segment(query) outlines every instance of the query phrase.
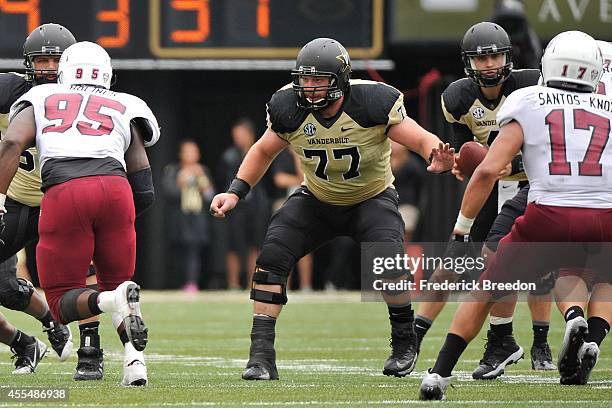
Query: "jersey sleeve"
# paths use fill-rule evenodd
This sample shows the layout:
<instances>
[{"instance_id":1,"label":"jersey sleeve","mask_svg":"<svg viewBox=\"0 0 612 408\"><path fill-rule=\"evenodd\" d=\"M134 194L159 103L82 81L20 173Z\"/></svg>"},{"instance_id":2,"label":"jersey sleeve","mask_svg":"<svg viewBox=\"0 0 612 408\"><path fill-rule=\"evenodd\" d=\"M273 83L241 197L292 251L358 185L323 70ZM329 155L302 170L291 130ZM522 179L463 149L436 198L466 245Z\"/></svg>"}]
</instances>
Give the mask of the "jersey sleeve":
<instances>
[{"instance_id":1,"label":"jersey sleeve","mask_svg":"<svg viewBox=\"0 0 612 408\"><path fill-rule=\"evenodd\" d=\"M401 122L407 115L406 110L404 104L403 95L401 92L397 91L396 99L388 113L387 118L388 116L387 125L389 126L397 124Z\"/></svg>"},{"instance_id":2,"label":"jersey sleeve","mask_svg":"<svg viewBox=\"0 0 612 408\"><path fill-rule=\"evenodd\" d=\"M37 112L36 107L41 104L49 93L49 87L54 86L50 84L48 85L40 85L31 89L20 97L12 104L10 108L9 119L11 120L22 110L29 105L35 106L35 113Z\"/></svg>"},{"instance_id":3,"label":"jersey sleeve","mask_svg":"<svg viewBox=\"0 0 612 408\"><path fill-rule=\"evenodd\" d=\"M6 73L4 74L0 74L0 113L3 114L9 113L12 104L27 91L27 83L23 77L12 73Z\"/></svg>"},{"instance_id":4,"label":"jersey sleeve","mask_svg":"<svg viewBox=\"0 0 612 408\"><path fill-rule=\"evenodd\" d=\"M510 94L501 107L497 114L497 123L500 128L514 120L515 120L521 123L521 116L523 111L528 104L526 104L524 99L530 95L523 91L529 88L523 88Z\"/></svg>"},{"instance_id":5,"label":"jersey sleeve","mask_svg":"<svg viewBox=\"0 0 612 408\"><path fill-rule=\"evenodd\" d=\"M148 126L149 132L145 135L144 146L147 147L153 146L160 138L160 129L157 120L155 116L147 104L139 98L134 96L134 99L131 104L132 110L130 120L141 118Z\"/></svg>"},{"instance_id":6,"label":"jersey sleeve","mask_svg":"<svg viewBox=\"0 0 612 408\"><path fill-rule=\"evenodd\" d=\"M297 105L297 100L291 84L287 84L273 94L266 106L267 127L276 133L283 140L288 141L289 134L297 129L303 120L303 112L300 111Z\"/></svg>"}]
</instances>

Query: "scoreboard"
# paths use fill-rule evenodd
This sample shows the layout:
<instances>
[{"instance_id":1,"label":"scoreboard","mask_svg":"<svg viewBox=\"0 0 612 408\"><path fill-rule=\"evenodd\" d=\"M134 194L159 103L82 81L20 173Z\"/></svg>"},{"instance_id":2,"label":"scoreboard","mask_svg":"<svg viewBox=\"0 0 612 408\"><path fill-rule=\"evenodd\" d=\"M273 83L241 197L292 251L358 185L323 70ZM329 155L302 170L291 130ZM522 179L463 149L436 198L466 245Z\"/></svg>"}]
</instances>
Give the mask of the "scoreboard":
<instances>
[{"instance_id":1,"label":"scoreboard","mask_svg":"<svg viewBox=\"0 0 612 408\"><path fill-rule=\"evenodd\" d=\"M373 59L379 57L383 50L383 0L80 0L0 0L0 59L21 58L23 41L28 33L40 24L52 22L64 25L80 40L94 41L107 49L112 58L135 59L233 59L293 59L304 44L316 37L334 37L349 49L351 57Z\"/></svg>"}]
</instances>

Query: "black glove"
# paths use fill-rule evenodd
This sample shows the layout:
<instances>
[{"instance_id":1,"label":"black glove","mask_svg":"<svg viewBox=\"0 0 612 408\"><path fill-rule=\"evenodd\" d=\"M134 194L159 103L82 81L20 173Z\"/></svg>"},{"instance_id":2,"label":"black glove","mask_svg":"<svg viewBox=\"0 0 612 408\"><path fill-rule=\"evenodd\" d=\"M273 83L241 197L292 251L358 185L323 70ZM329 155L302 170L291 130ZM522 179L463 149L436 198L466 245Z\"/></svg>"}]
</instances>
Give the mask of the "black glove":
<instances>
[{"instance_id":1,"label":"black glove","mask_svg":"<svg viewBox=\"0 0 612 408\"><path fill-rule=\"evenodd\" d=\"M478 251L470 235L466 235L452 234L446 248L444 255L445 263L447 259L452 259L453 271L458 274L462 274L467 273L471 275L474 271L481 271L485 262L478 259Z\"/></svg>"}]
</instances>

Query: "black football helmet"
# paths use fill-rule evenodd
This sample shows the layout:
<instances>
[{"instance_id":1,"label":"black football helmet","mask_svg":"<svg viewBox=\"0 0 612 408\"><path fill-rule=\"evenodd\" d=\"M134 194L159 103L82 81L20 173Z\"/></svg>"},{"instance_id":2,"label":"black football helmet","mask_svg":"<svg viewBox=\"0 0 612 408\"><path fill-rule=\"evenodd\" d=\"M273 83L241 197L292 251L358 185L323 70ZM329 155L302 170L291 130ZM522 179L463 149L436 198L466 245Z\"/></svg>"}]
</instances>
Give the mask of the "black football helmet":
<instances>
[{"instance_id":1,"label":"black football helmet","mask_svg":"<svg viewBox=\"0 0 612 408\"><path fill-rule=\"evenodd\" d=\"M461 47L461 54L464 65L464 70L467 76L478 85L484 87L494 87L504 82L510 74L513 67L512 56L512 45L508 35L504 29L497 24L490 22L481 22L470 27L465 34L462 40ZM472 63L472 57L484 55L500 54L501 53L505 54L505 64L500 68L495 76L489 76L485 75L479 70L475 69Z\"/></svg>"},{"instance_id":2,"label":"black football helmet","mask_svg":"<svg viewBox=\"0 0 612 408\"><path fill-rule=\"evenodd\" d=\"M297 96L299 107L316 110L325 107L331 102L339 99L348 92L350 86L349 82L351 73L351 62L347 51L338 41L328 38L317 38L306 44L299 53L296 59L295 69L291 73L293 80L293 88ZM301 76L318 76L331 78L328 86L321 87L307 87L300 84ZM326 90L326 97L320 100L313 101L305 96L305 91L312 91Z\"/></svg>"},{"instance_id":3,"label":"black football helmet","mask_svg":"<svg viewBox=\"0 0 612 408\"><path fill-rule=\"evenodd\" d=\"M65 49L76 42L75 38L71 32L66 28L58 24L48 23L40 26L33 30L26 39L23 46L24 64L26 68L26 80L30 81L36 84L48 82L45 76L57 74L57 70L35 70L33 60L37 56L60 56Z\"/></svg>"}]
</instances>

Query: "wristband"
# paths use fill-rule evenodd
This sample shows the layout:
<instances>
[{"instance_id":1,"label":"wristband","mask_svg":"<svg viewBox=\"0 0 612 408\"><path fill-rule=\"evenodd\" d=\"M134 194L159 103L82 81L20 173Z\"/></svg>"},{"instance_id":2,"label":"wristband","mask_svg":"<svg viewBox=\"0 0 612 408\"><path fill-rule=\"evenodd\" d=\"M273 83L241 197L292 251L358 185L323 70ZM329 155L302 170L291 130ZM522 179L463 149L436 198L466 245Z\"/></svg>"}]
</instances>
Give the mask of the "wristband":
<instances>
[{"instance_id":1,"label":"wristband","mask_svg":"<svg viewBox=\"0 0 612 408\"><path fill-rule=\"evenodd\" d=\"M238 196L239 199L244 199L249 192L251 187L247 182L237 177L232 181L232 182L226 193L232 193Z\"/></svg>"},{"instance_id":2,"label":"wristband","mask_svg":"<svg viewBox=\"0 0 612 408\"><path fill-rule=\"evenodd\" d=\"M6 199L6 195L1 193L0 194L0 207L4 207L5 201Z\"/></svg>"},{"instance_id":3,"label":"wristband","mask_svg":"<svg viewBox=\"0 0 612 408\"><path fill-rule=\"evenodd\" d=\"M469 234L470 231L475 219L473 218L466 218L460 211L455 225L454 230L466 235Z\"/></svg>"}]
</instances>

